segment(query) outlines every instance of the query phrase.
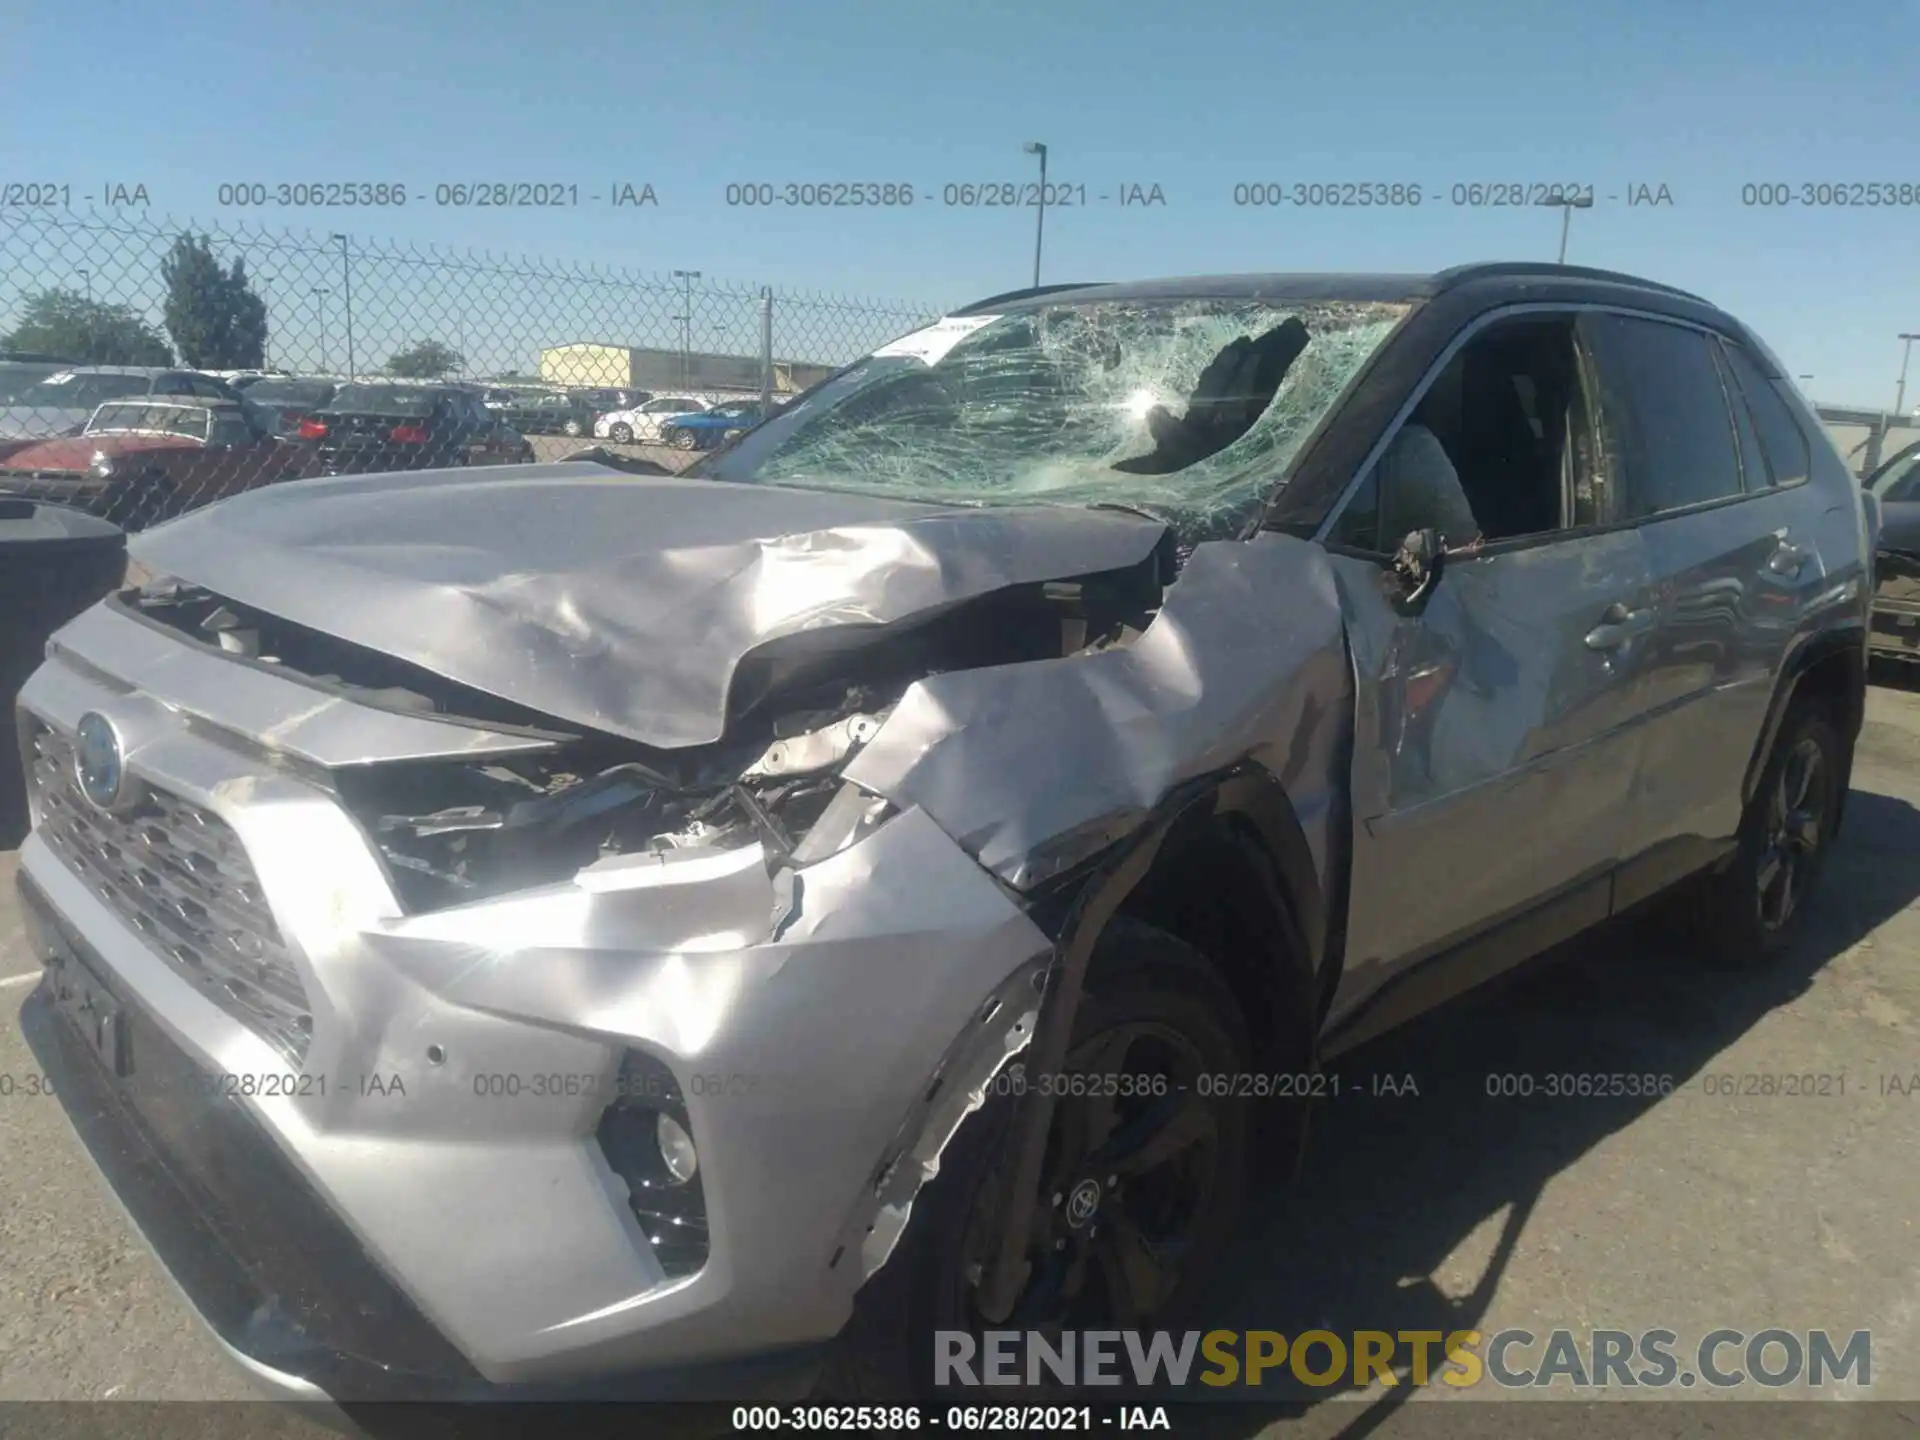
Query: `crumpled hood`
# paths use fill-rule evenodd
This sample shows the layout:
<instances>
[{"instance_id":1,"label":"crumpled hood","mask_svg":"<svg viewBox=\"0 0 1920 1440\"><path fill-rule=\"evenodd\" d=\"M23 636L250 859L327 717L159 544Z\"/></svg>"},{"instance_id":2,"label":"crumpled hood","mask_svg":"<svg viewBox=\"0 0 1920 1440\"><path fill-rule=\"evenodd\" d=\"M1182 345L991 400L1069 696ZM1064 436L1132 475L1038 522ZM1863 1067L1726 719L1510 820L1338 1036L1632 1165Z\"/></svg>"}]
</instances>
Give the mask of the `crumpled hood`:
<instances>
[{"instance_id":1,"label":"crumpled hood","mask_svg":"<svg viewBox=\"0 0 1920 1440\"><path fill-rule=\"evenodd\" d=\"M1161 523L1130 514L1063 507L956 509L873 497L669 477L643 477L580 462L296 481L243 494L130 538L131 556L149 569L337 638L402 658L451 680L576 724L672 749L720 739L735 669L746 654L771 640L835 626L883 625L1009 586L1121 568L1144 561L1165 533Z\"/></svg>"}]
</instances>

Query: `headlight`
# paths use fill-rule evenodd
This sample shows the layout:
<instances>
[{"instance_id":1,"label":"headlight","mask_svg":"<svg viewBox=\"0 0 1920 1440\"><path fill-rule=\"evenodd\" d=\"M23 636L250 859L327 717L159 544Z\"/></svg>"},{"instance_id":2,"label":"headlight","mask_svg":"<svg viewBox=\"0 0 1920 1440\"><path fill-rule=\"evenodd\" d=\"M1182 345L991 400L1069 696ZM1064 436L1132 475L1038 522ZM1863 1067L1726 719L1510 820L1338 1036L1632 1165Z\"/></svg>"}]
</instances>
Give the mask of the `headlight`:
<instances>
[{"instance_id":1,"label":"headlight","mask_svg":"<svg viewBox=\"0 0 1920 1440\"><path fill-rule=\"evenodd\" d=\"M114 463L112 457L102 452L97 452L92 456L87 472L96 479L110 479L114 472Z\"/></svg>"},{"instance_id":2,"label":"headlight","mask_svg":"<svg viewBox=\"0 0 1920 1440\"><path fill-rule=\"evenodd\" d=\"M678 1121L664 1111L659 1113L656 1125L656 1139L664 1165L675 1182L684 1184L691 1180L698 1171L697 1153L691 1137Z\"/></svg>"}]
</instances>

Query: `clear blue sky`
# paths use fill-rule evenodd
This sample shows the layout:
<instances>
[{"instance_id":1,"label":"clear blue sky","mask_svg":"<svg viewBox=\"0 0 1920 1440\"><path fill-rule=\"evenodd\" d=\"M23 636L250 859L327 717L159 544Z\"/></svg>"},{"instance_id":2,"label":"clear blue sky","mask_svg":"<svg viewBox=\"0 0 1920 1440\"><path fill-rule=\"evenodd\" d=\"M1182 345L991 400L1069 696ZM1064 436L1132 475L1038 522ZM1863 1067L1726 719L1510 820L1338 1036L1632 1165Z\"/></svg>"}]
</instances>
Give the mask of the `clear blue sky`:
<instances>
[{"instance_id":1,"label":"clear blue sky","mask_svg":"<svg viewBox=\"0 0 1920 1440\"><path fill-rule=\"evenodd\" d=\"M1454 208L1445 187L1468 182L1591 182L1599 203L1574 215L1569 260L1641 272L1703 293L1754 323L1819 399L1888 405L1901 355L1895 332L1920 328L1919 208L1745 207L1743 183L1920 182L1914 139L1920 3L1481 1L1325 0L1315 5L1061 0L817 0L804 4L504 3L500 0L146 5L0 0L0 179L70 181L77 197L108 181L145 182L157 216L227 223L249 217L215 203L223 181L402 180L416 195L404 209L369 213L250 211L271 225L506 252L946 306L1029 280L1034 212L948 208L938 202L947 182L1031 179L1025 139L1049 144L1051 178L1099 193L1159 184L1164 207L1049 210L1046 279L1265 269L1431 269L1471 259L1553 257L1560 233L1556 210ZM480 212L425 204L434 184L471 179L554 180L603 194L611 182L652 183L659 206ZM909 210L729 209L728 182L909 181L924 198ZM1233 187L1248 181L1381 181L1423 185L1418 209L1236 208ZM1672 205L1629 207L1628 187L1669 187Z\"/></svg>"}]
</instances>

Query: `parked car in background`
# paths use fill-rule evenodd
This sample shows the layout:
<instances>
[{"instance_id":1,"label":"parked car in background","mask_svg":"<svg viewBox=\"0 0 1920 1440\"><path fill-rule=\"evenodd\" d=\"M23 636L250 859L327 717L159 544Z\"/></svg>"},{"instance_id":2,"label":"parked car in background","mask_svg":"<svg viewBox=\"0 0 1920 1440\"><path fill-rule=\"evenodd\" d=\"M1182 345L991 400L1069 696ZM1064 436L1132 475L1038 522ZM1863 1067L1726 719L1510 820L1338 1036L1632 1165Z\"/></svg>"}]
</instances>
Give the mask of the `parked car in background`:
<instances>
[{"instance_id":1,"label":"parked car in background","mask_svg":"<svg viewBox=\"0 0 1920 1440\"><path fill-rule=\"evenodd\" d=\"M290 436L315 411L326 406L337 392L340 382L321 378L267 376L251 379L238 387L246 400L270 413L276 422L278 433Z\"/></svg>"},{"instance_id":2,"label":"parked car in background","mask_svg":"<svg viewBox=\"0 0 1920 1440\"><path fill-rule=\"evenodd\" d=\"M33 442L0 459L0 491L86 510L135 531L223 497L297 475L301 458L296 448L283 444L271 426L271 416L235 400L148 398L102 403L77 435Z\"/></svg>"},{"instance_id":3,"label":"parked car in background","mask_svg":"<svg viewBox=\"0 0 1920 1440\"><path fill-rule=\"evenodd\" d=\"M330 401L312 412L294 433L313 447L312 473L330 475L525 462L534 459L530 442L499 415L484 408L479 390L461 385L401 381L352 382L339 386Z\"/></svg>"},{"instance_id":4,"label":"parked car in background","mask_svg":"<svg viewBox=\"0 0 1920 1440\"><path fill-rule=\"evenodd\" d=\"M64 362L15 359L0 359L0 408L13 404L20 393L51 375L69 367Z\"/></svg>"},{"instance_id":5,"label":"parked car in background","mask_svg":"<svg viewBox=\"0 0 1920 1440\"><path fill-rule=\"evenodd\" d=\"M654 392L642 389L611 387L569 387L569 392L593 410L596 416L641 405L654 397Z\"/></svg>"},{"instance_id":6,"label":"parked car in background","mask_svg":"<svg viewBox=\"0 0 1920 1440\"><path fill-rule=\"evenodd\" d=\"M675 416L705 411L709 406L707 401L688 395L668 395L653 398L637 406L604 414L597 419L593 428L594 437L611 439L620 443L659 443L663 424Z\"/></svg>"},{"instance_id":7,"label":"parked car in background","mask_svg":"<svg viewBox=\"0 0 1920 1440\"><path fill-rule=\"evenodd\" d=\"M1876 656L1920 662L1920 445L1919 441L1895 453L1864 478L1863 487L1874 499L1881 515L1877 545L1871 643Z\"/></svg>"},{"instance_id":8,"label":"parked car in background","mask_svg":"<svg viewBox=\"0 0 1920 1440\"><path fill-rule=\"evenodd\" d=\"M535 394L521 394L497 410L498 414L522 434L557 434L576 437L591 434L597 415L593 407L584 400L564 392L551 391Z\"/></svg>"},{"instance_id":9,"label":"parked car in background","mask_svg":"<svg viewBox=\"0 0 1920 1440\"><path fill-rule=\"evenodd\" d=\"M660 427L660 441L674 448L686 450L714 448L743 434L765 420L773 411L755 401L722 403L704 411L668 417Z\"/></svg>"},{"instance_id":10,"label":"parked car in background","mask_svg":"<svg viewBox=\"0 0 1920 1440\"><path fill-rule=\"evenodd\" d=\"M0 441L43 438L79 433L98 406L110 400L147 396L236 401L240 393L219 378L188 369L163 367L86 366L57 370L20 392L0 410Z\"/></svg>"}]
</instances>

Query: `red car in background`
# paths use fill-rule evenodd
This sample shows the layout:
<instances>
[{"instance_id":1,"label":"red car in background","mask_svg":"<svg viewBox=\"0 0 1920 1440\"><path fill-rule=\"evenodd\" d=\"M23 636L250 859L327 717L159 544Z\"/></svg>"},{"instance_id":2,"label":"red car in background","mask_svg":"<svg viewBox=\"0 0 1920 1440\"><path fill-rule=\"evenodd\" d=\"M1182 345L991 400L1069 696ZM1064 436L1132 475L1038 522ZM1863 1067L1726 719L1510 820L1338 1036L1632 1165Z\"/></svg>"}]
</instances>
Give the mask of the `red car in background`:
<instances>
[{"instance_id":1,"label":"red car in background","mask_svg":"<svg viewBox=\"0 0 1920 1440\"><path fill-rule=\"evenodd\" d=\"M282 442L271 430L272 419L240 402L205 399L144 398L100 404L77 435L0 446L0 492L76 507L101 516L135 531L234 493L298 475L307 449Z\"/></svg>"}]
</instances>

